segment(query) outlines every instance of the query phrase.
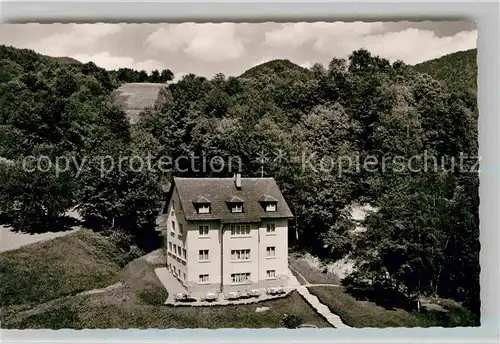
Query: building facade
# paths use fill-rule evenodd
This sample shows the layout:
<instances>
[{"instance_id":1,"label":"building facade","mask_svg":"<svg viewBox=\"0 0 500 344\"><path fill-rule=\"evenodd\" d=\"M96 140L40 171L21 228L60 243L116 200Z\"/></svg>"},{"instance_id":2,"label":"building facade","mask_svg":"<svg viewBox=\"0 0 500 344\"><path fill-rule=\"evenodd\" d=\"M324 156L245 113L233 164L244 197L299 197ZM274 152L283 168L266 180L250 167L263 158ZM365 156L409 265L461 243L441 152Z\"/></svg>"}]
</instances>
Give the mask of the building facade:
<instances>
[{"instance_id":1,"label":"building facade","mask_svg":"<svg viewBox=\"0 0 500 344\"><path fill-rule=\"evenodd\" d=\"M167 267L190 292L211 291L230 291L283 286L288 275L288 222L293 216L280 190L273 178L242 178L237 174L234 178L174 178L167 196L167 201L162 212L158 228L162 233L167 254Z\"/></svg>"}]
</instances>

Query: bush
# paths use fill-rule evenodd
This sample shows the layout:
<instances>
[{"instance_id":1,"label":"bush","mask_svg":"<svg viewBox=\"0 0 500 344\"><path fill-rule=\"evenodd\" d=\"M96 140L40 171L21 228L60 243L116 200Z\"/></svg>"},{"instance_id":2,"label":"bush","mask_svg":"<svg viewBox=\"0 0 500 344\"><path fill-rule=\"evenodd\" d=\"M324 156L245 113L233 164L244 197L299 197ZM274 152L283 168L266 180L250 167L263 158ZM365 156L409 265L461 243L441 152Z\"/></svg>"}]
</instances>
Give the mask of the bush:
<instances>
[{"instance_id":1,"label":"bush","mask_svg":"<svg viewBox=\"0 0 500 344\"><path fill-rule=\"evenodd\" d=\"M292 314L284 314L283 319L283 323L285 327L290 329L294 329L301 325L303 322L303 321L299 316Z\"/></svg>"},{"instance_id":2,"label":"bush","mask_svg":"<svg viewBox=\"0 0 500 344\"><path fill-rule=\"evenodd\" d=\"M136 245L131 245L129 250L128 252L128 256L129 260L133 260L142 256L146 253Z\"/></svg>"},{"instance_id":3,"label":"bush","mask_svg":"<svg viewBox=\"0 0 500 344\"><path fill-rule=\"evenodd\" d=\"M109 240L117 246L127 251L129 250L133 242L133 240L132 236L125 231L121 229L112 229L105 231L105 233L104 234L108 236Z\"/></svg>"},{"instance_id":4,"label":"bush","mask_svg":"<svg viewBox=\"0 0 500 344\"><path fill-rule=\"evenodd\" d=\"M136 294L143 303L150 305L154 305L156 306L164 304L168 297L168 293L163 286L150 285L144 289L137 292Z\"/></svg>"}]
</instances>

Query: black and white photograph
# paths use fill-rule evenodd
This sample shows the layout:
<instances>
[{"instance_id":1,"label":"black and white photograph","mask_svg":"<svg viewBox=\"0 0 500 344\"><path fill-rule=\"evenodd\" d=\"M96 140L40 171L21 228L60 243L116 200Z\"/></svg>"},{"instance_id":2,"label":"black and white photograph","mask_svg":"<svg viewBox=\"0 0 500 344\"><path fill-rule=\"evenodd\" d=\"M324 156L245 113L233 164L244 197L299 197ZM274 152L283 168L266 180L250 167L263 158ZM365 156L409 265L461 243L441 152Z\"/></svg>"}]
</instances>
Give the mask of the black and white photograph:
<instances>
[{"instance_id":1,"label":"black and white photograph","mask_svg":"<svg viewBox=\"0 0 500 344\"><path fill-rule=\"evenodd\" d=\"M482 168L478 142L477 65L477 29L474 21L436 21L268 22L88 23L46 23L2 24L0 40L0 322L3 329L297 329L474 327L481 326L480 306L479 176Z\"/></svg>"}]
</instances>

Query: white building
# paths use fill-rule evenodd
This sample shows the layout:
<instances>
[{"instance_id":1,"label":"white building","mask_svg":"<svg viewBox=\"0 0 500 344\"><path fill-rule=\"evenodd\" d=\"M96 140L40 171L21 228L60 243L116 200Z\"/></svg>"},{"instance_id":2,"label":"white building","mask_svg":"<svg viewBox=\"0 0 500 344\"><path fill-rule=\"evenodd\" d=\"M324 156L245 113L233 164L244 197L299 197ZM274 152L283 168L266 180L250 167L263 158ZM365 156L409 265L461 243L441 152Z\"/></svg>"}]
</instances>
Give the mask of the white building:
<instances>
[{"instance_id":1,"label":"white building","mask_svg":"<svg viewBox=\"0 0 500 344\"><path fill-rule=\"evenodd\" d=\"M238 173L234 178L174 178L158 226L163 235L165 248L167 252L167 267L190 292L209 291L228 291L281 286L288 273L288 222L293 216L278 186L273 178L241 178Z\"/></svg>"}]
</instances>

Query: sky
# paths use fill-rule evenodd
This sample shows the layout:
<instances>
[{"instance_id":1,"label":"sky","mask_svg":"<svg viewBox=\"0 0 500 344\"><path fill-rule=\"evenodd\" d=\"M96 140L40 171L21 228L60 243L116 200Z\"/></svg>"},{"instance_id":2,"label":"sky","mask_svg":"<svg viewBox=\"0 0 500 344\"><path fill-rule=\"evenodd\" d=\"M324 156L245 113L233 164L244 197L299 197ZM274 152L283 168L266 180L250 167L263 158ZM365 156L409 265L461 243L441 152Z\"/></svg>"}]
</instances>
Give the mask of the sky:
<instances>
[{"instance_id":1,"label":"sky","mask_svg":"<svg viewBox=\"0 0 500 344\"><path fill-rule=\"evenodd\" d=\"M414 64L462 50L476 48L477 30L474 22L458 21L449 22L352 22L240 23L124 24L108 24L104 23L84 24L3 24L0 33L0 43L20 48L29 48L46 55L72 57L82 62L92 61L98 65L107 69L127 67L139 70L170 69L177 79L190 72L210 78L220 71L227 76L236 76L256 65L272 59L286 59L308 68L318 61L326 66L333 57L346 58L353 50L365 48L373 54L386 58L391 61L402 60L408 64Z\"/></svg>"}]
</instances>

